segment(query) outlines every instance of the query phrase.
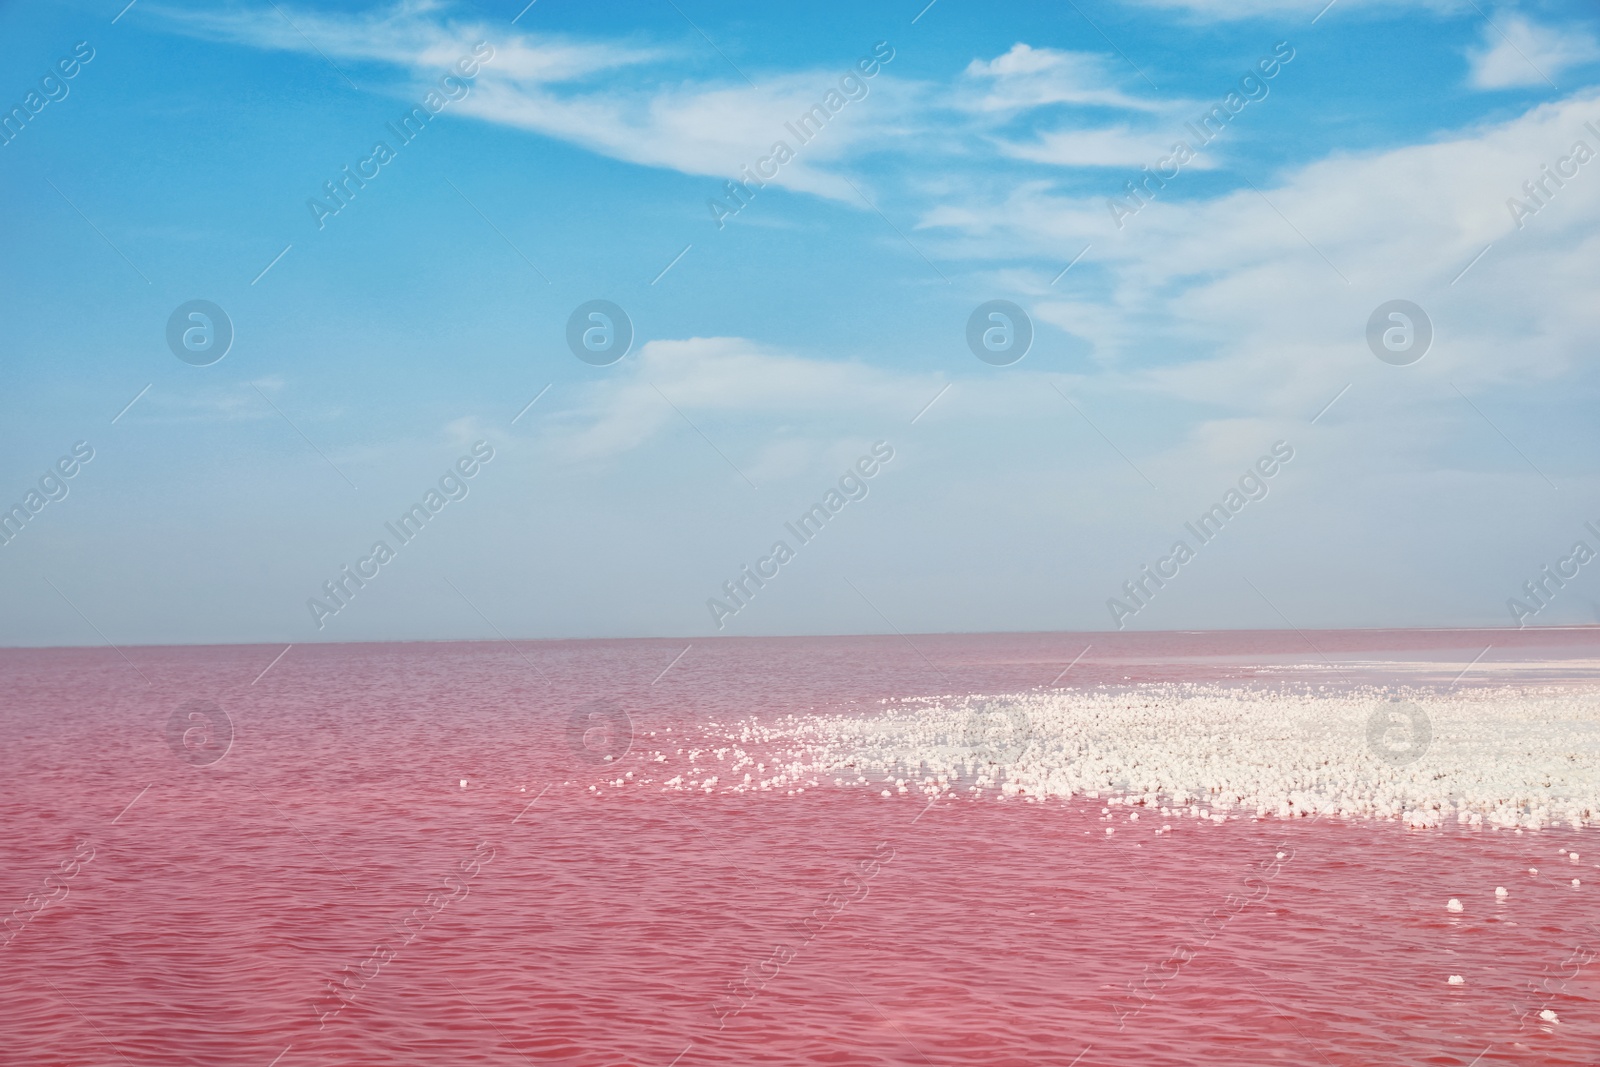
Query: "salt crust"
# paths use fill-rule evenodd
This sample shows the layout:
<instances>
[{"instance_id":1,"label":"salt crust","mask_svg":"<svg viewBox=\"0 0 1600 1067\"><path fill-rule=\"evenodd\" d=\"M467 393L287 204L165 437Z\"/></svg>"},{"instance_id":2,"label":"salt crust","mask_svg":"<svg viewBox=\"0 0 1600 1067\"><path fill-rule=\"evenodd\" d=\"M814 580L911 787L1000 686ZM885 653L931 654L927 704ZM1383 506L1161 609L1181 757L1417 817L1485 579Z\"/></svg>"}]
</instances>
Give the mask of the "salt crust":
<instances>
[{"instance_id":1,"label":"salt crust","mask_svg":"<svg viewBox=\"0 0 1600 1067\"><path fill-rule=\"evenodd\" d=\"M1041 801L1087 795L1120 806L1170 807L1171 814L1210 818L1319 816L1399 820L1420 829L1453 822L1473 827L1580 829L1600 823L1600 687L1498 687L1444 691L1410 687L1229 687L1201 684L1154 684L1129 688L925 698L890 702L877 713L800 715L741 723L730 738L739 757L751 746L763 752L768 776L748 776L735 791L780 789L825 779L878 792L891 781L897 792ZM1399 701L1422 712L1432 733L1424 750L1406 763L1379 749Z\"/></svg>"}]
</instances>

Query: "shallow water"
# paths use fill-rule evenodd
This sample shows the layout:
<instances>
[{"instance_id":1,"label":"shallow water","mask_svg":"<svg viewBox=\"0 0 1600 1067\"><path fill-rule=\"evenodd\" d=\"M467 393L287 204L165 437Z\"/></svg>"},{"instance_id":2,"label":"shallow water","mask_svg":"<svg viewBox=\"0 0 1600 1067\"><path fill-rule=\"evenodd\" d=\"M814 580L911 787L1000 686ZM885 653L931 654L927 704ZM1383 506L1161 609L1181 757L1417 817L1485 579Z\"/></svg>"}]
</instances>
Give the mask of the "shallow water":
<instances>
[{"instance_id":1,"label":"shallow water","mask_svg":"<svg viewBox=\"0 0 1600 1067\"><path fill-rule=\"evenodd\" d=\"M1600 644L1591 634L1030 635L707 642L690 647L666 641L296 647L254 682L282 648L71 650L1 652L0 904L15 911L0 948L0 1064L578 1064L825 1063L838 1064L1539 1063L1600 1063L1600 835L1592 831L1409 830L1395 822L1164 818L1081 797L1046 803L813 786L799 792L661 791L654 754L705 746L746 716L877 711L881 699L1042 687L1093 643L1060 684L1299 679L1446 683L1489 643L1495 646L1460 683L1586 680ZM185 719L169 744L169 720L185 707L215 721Z\"/></svg>"}]
</instances>

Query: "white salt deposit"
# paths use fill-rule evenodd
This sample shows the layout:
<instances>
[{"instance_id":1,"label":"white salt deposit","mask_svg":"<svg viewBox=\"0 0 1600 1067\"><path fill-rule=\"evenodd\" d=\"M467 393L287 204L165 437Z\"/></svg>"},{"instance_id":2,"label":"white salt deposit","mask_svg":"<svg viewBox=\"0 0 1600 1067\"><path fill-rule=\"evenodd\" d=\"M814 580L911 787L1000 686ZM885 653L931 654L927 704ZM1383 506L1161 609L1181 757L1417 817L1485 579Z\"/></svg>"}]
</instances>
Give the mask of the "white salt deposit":
<instances>
[{"instance_id":1,"label":"white salt deposit","mask_svg":"<svg viewBox=\"0 0 1600 1067\"><path fill-rule=\"evenodd\" d=\"M1447 910L1454 913L1458 913L1463 911L1464 907L1461 901L1455 898L1451 898L1446 905Z\"/></svg>"},{"instance_id":2,"label":"white salt deposit","mask_svg":"<svg viewBox=\"0 0 1600 1067\"><path fill-rule=\"evenodd\" d=\"M1213 819L1316 816L1397 819L1419 828L1452 821L1470 827L1582 828L1600 823L1600 687L1542 686L1454 690L1310 687L1252 688L1164 683L1119 689L1032 692L1001 696L946 696L894 702L877 714L810 714L744 722L730 740L741 763L753 762L741 746L761 746L769 773L741 790L777 788L806 776L876 776L928 797L953 794L1034 798L1105 797L1103 812L1119 806L1169 807L1172 815Z\"/></svg>"},{"instance_id":3,"label":"white salt deposit","mask_svg":"<svg viewBox=\"0 0 1600 1067\"><path fill-rule=\"evenodd\" d=\"M1465 981L1463 976L1459 975L1451 975L1448 979L1448 984L1455 985L1462 985Z\"/></svg>"}]
</instances>

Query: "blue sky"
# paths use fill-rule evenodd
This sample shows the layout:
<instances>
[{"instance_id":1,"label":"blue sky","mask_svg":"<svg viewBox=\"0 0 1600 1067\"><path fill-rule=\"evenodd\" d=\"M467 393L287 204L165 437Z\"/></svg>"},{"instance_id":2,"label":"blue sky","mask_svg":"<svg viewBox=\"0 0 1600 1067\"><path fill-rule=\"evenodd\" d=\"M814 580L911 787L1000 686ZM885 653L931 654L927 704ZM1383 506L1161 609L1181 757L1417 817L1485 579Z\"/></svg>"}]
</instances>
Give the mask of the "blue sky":
<instances>
[{"instance_id":1,"label":"blue sky","mask_svg":"<svg viewBox=\"0 0 1600 1067\"><path fill-rule=\"evenodd\" d=\"M718 3L207 5L143 1L0 6L0 107L25 109L0 150L6 240L0 247L0 505L29 511L0 553L0 644L25 645L942 631L1508 624L1520 596L1534 625L1600 621L1600 586L1585 566L1535 604L1522 589L1600 524L1593 474L1600 163L1573 159L1575 141L1600 150L1600 20L1588 5L1147 0L1139 3L808 5L777 10ZM566 346L567 317L594 298L623 307L635 329L628 356L603 367L580 361ZM167 318L195 298L221 306L236 334L224 359L195 367L168 350ZM1025 358L994 367L967 348L967 318L990 299L1018 304L1035 327ZM1435 336L1420 362L1382 363L1364 338L1373 309L1399 298L1423 307ZM807 544L784 531L881 440L895 453ZM482 439L495 454L403 547L386 530ZM1295 453L1206 544L1184 531L1281 440ZM477 47L491 53L407 144L389 129ZM322 225L308 203L381 140L394 155ZM781 139L794 153L736 214L709 204ZM795 554L740 604L722 590L783 538ZM396 552L339 604L322 590L382 539ZM1124 194L1182 140L1196 152L1142 207ZM79 440L95 450L53 500L26 497ZM844 85L827 125L802 145L786 126ZM1124 589L1186 538L1194 554L1163 584ZM1218 106L1229 118L1203 147L1186 126ZM1530 201L1542 165L1576 172Z\"/></svg>"}]
</instances>

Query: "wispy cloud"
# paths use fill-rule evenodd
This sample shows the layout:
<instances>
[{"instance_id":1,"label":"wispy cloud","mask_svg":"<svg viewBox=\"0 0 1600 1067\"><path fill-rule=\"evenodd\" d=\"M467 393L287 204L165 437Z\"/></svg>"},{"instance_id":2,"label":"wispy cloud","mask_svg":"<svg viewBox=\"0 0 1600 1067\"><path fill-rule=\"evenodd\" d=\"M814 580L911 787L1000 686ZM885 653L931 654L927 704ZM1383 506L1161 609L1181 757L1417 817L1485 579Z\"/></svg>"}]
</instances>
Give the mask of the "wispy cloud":
<instances>
[{"instance_id":1,"label":"wispy cloud","mask_svg":"<svg viewBox=\"0 0 1600 1067\"><path fill-rule=\"evenodd\" d=\"M1086 105L1125 110L1161 111L1171 106L1164 102L1130 96L1113 86L1118 82L1106 57L1098 54L1032 47L1020 41L1005 53L989 61L974 59L964 71L972 90L963 97L966 105L980 111L1016 112L1054 104Z\"/></svg>"},{"instance_id":2,"label":"wispy cloud","mask_svg":"<svg viewBox=\"0 0 1600 1067\"><path fill-rule=\"evenodd\" d=\"M627 373L616 380L595 385L551 428L551 439L570 460L599 458L637 448L665 429L682 425L682 416L697 418L778 421L801 417L811 426L868 417L877 425L907 420L940 383L934 374L909 374L846 361L811 358L786 352L741 337L694 337L647 342L625 365Z\"/></svg>"},{"instance_id":3,"label":"wispy cloud","mask_svg":"<svg viewBox=\"0 0 1600 1067\"><path fill-rule=\"evenodd\" d=\"M520 128L580 145L602 155L632 163L722 179L737 177L742 168L769 154L776 141L783 140L798 156L768 181L788 188L843 200L854 199L848 183L827 169L872 138L875 121L884 117L884 75L880 75L867 99L847 106L805 148L784 125L809 110L833 87L839 72L817 71L764 77L760 90L741 84L686 84L563 95L487 72L478 91L461 109L481 119Z\"/></svg>"},{"instance_id":4,"label":"wispy cloud","mask_svg":"<svg viewBox=\"0 0 1600 1067\"><path fill-rule=\"evenodd\" d=\"M285 6L210 10L157 8L159 15L184 32L254 48L321 55L337 62L373 65L379 75L403 72L410 80L390 88L398 96L436 78L477 42L486 40L496 52L476 77L476 90L453 112L559 139L620 161L722 179L736 176L784 139L795 150L800 142L784 127L836 89L844 68L761 73L759 89L732 77L724 81L693 80L681 74L684 57L672 48L536 34L452 19L446 6L433 0L411 0L386 10L353 15L329 14ZM873 136L873 126L897 110L887 73L862 81L867 98L853 102L830 120L826 129L771 180L771 184L842 200L856 200L849 183L826 169Z\"/></svg>"},{"instance_id":5,"label":"wispy cloud","mask_svg":"<svg viewBox=\"0 0 1600 1067\"><path fill-rule=\"evenodd\" d=\"M1554 27L1538 25L1520 14L1497 16L1483 27L1481 45L1469 51L1470 83L1481 90L1544 85L1572 67L1600 59L1600 46L1592 34L1577 26Z\"/></svg>"},{"instance_id":6,"label":"wispy cloud","mask_svg":"<svg viewBox=\"0 0 1600 1067\"><path fill-rule=\"evenodd\" d=\"M345 15L281 4L253 7L236 6L210 9L147 5L144 11L193 36L261 49L315 55L408 70L430 80L451 65L476 42L487 41L496 48L495 74L526 84L563 84L661 59L663 51L615 43L513 33L475 21L462 21L448 17L448 6L435 0L407 0L390 8Z\"/></svg>"},{"instance_id":7,"label":"wispy cloud","mask_svg":"<svg viewBox=\"0 0 1600 1067\"><path fill-rule=\"evenodd\" d=\"M1304 164L1258 190L1246 187L1199 199L1158 199L1117 232L1100 197L1066 196L1042 182L1019 182L1003 197L950 198L926 211L921 229L939 255L938 234L1038 257L1038 318L1085 340L1102 368L1123 374L1121 385L1234 409L1316 410L1330 384L1330 368L1366 365L1360 326L1377 303L1399 296L1417 300L1433 314L1441 338L1448 337L1451 372L1465 389L1563 375L1579 364L1600 318L1586 294L1600 283L1600 269L1583 254L1600 236L1600 182L1587 175L1567 183L1543 214L1518 229L1505 201L1566 147L1600 105L1600 94L1591 91L1502 122L1416 145L1363 154L1342 154ZM1046 284L1064 256L1093 242L1093 253L1075 269L1094 278L1094 299L1068 296ZM1460 269L1492 243L1495 247L1459 284L1451 286ZM1505 307L1539 307L1538 331ZM1418 365L1417 375L1441 374L1437 360ZM1514 366L1503 355L1518 352Z\"/></svg>"},{"instance_id":8,"label":"wispy cloud","mask_svg":"<svg viewBox=\"0 0 1600 1067\"><path fill-rule=\"evenodd\" d=\"M412 0L391 8L347 16L290 7L152 10L182 32L254 48L320 56L351 67L358 78L400 97L433 80L480 39L493 45L496 55L477 75L475 91L452 109L453 113L561 140L620 161L724 180L738 175L782 140L798 153L769 183L862 206L843 168L868 152L924 156L930 149L949 156L995 147L1015 159L1066 166L1102 166L1144 160L1162 141L1152 122L1182 102L1131 95L1120 87L1129 80L1103 55L1016 44L998 57L974 59L952 84L941 86L899 77L890 65L860 84L865 95L842 108L802 150L789 125L838 87L843 68L758 72L758 88L730 76L720 81L683 76L684 56L671 47L543 35L453 19L446 5L430 0ZM1117 112L1115 123L1073 116L1033 141L999 132L1020 116L1063 109Z\"/></svg>"}]
</instances>

